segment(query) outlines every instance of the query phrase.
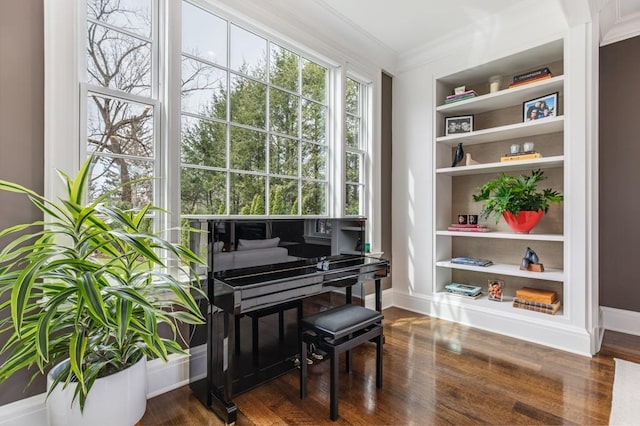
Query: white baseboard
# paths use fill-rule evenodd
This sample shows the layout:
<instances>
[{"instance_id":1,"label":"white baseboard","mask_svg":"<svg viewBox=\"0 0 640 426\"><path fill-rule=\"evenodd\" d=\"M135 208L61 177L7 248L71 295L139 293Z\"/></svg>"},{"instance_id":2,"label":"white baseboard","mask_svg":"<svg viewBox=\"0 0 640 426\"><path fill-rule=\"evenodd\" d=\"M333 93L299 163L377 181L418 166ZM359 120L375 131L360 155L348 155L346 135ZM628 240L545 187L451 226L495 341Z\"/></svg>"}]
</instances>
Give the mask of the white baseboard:
<instances>
[{"instance_id":1,"label":"white baseboard","mask_svg":"<svg viewBox=\"0 0 640 426\"><path fill-rule=\"evenodd\" d=\"M586 356L591 356L593 350L588 330L566 324L555 324L551 328L548 323L541 323L533 319L519 317L517 322L507 315L502 316L490 310L480 308L462 307L454 302L440 301L435 302L432 297L425 295L413 295L395 290L393 296L394 306L411 311L451 321L492 332Z\"/></svg>"},{"instance_id":2,"label":"white baseboard","mask_svg":"<svg viewBox=\"0 0 640 426\"><path fill-rule=\"evenodd\" d=\"M382 308L383 310L390 307L394 306L393 301L393 289L382 290ZM375 293L365 295L365 307L371 309L375 309Z\"/></svg>"},{"instance_id":3,"label":"white baseboard","mask_svg":"<svg viewBox=\"0 0 640 426\"><path fill-rule=\"evenodd\" d=\"M158 359L147 361L147 399L151 398L188 384L189 380L189 355L169 355L168 363ZM38 395L0 406L0 426L47 426L48 422L45 401L46 392ZM195 365L200 365L206 376L206 344L190 349ZM203 376L202 372L196 376Z\"/></svg>"},{"instance_id":4,"label":"white baseboard","mask_svg":"<svg viewBox=\"0 0 640 426\"><path fill-rule=\"evenodd\" d=\"M602 314L602 321L601 325L603 329L640 336L640 312L630 311L620 309L600 306Z\"/></svg>"},{"instance_id":5,"label":"white baseboard","mask_svg":"<svg viewBox=\"0 0 640 426\"><path fill-rule=\"evenodd\" d=\"M0 426L46 426L48 423L45 400L46 393L37 395L0 406Z\"/></svg>"}]
</instances>

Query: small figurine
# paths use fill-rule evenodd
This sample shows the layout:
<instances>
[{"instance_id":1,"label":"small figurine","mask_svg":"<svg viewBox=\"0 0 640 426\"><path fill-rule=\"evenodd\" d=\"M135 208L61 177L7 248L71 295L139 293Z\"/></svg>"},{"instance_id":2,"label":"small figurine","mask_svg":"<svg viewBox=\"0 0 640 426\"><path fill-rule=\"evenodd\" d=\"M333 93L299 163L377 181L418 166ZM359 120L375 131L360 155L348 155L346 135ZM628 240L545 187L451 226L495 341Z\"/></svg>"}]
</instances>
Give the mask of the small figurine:
<instances>
[{"instance_id":1,"label":"small figurine","mask_svg":"<svg viewBox=\"0 0 640 426\"><path fill-rule=\"evenodd\" d=\"M538 255L529 247L527 247L524 257L522 258L522 262L520 268L521 270L525 270L537 272L544 272L543 264L540 263Z\"/></svg>"},{"instance_id":2,"label":"small figurine","mask_svg":"<svg viewBox=\"0 0 640 426\"><path fill-rule=\"evenodd\" d=\"M462 143L458 143L454 156L453 162L451 167L454 167L464 159L464 152L463 148Z\"/></svg>"},{"instance_id":3,"label":"small figurine","mask_svg":"<svg viewBox=\"0 0 640 426\"><path fill-rule=\"evenodd\" d=\"M466 155L466 163L465 165L467 166L479 164L479 162L472 159L471 155L472 154L468 153Z\"/></svg>"}]
</instances>

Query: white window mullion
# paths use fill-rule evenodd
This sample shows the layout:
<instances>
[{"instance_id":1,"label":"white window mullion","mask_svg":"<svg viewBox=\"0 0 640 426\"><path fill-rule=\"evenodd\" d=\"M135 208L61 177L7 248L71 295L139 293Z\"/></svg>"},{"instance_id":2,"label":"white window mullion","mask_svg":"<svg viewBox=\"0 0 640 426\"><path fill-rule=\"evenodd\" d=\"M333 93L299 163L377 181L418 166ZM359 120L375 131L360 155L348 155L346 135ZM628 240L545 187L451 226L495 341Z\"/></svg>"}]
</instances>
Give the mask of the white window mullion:
<instances>
[{"instance_id":1,"label":"white window mullion","mask_svg":"<svg viewBox=\"0 0 640 426\"><path fill-rule=\"evenodd\" d=\"M335 70L332 85L330 104L334 106L334 110L331 116L333 119L333 126L331 126L333 134L330 152L331 152L332 173L330 175L330 192L333 206L332 213L332 217L343 217L345 201L344 187L345 175L345 169L344 165L346 156L345 147L345 140L346 136L345 125L346 110L345 105L346 77L346 71L344 66Z\"/></svg>"},{"instance_id":2,"label":"white window mullion","mask_svg":"<svg viewBox=\"0 0 640 426\"><path fill-rule=\"evenodd\" d=\"M161 34L158 40L159 49L165 53L161 57L161 66L158 66L160 94L160 99L163 106L161 116L163 120L161 145L163 154L160 168L166 171L166 184L161 188L166 208L171 214L167 217L165 229L172 229L171 241L177 242L181 239L179 230L181 205L180 196L180 136L181 121L180 112L180 91L182 29L182 7L180 2L169 0L160 0L163 13L160 18L162 23L159 27ZM160 178L158 184L163 184Z\"/></svg>"}]
</instances>

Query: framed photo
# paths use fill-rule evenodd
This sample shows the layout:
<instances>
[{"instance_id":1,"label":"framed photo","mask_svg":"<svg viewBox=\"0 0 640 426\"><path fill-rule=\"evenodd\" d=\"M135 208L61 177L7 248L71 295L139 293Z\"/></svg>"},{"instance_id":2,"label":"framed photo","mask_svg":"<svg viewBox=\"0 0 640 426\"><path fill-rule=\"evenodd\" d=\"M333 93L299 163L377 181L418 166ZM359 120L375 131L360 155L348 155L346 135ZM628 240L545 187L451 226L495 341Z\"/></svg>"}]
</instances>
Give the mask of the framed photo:
<instances>
[{"instance_id":1,"label":"framed photo","mask_svg":"<svg viewBox=\"0 0 640 426\"><path fill-rule=\"evenodd\" d=\"M445 118L445 136L447 136L455 134L468 133L473 131L473 115L464 116L450 117Z\"/></svg>"},{"instance_id":2,"label":"framed photo","mask_svg":"<svg viewBox=\"0 0 640 426\"><path fill-rule=\"evenodd\" d=\"M488 279L488 296L489 300L498 301L502 301L503 299L504 281L497 279Z\"/></svg>"},{"instance_id":3,"label":"framed photo","mask_svg":"<svg viewBox=\"0 0 640 426\"><path fill-rule=\"evenodd\" d=\"M558 92L549 94L542 97L530 100L523 103L523 120L524 122L541 119L549 117L555 117L557 113L557 108Z\"/></svg>"}]
</instances>

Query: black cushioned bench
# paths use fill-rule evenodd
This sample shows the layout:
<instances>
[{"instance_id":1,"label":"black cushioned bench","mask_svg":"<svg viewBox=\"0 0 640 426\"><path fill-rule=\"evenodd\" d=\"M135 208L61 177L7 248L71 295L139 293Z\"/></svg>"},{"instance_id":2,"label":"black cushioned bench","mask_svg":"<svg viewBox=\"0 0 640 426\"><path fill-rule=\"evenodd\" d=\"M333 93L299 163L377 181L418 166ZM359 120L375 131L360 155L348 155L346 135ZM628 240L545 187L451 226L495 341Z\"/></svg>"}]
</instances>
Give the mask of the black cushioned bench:
<instances>
[{"instance_id":1,"label":"black cushioned bench","mask_svg":"<svg viewBox=\"0 0 640 426\"><path fill-rule=\"evenodd\" d=\"M338 417L338 357L340 353L347 352L346 365L347 372L351 372L351 349L367 341L374 341L376 345L376 388L382 388L382 349L383 333L382 322L383 316L380 312L365 308L361 306L347 304L318 313L301 320L299 329L301 346L300 365L300 396L303 400L307 394L306 386L308 345L312 343L329 355L331 375L330 382L330 418L335 421Z\"/></svg>"}]
</instances>

